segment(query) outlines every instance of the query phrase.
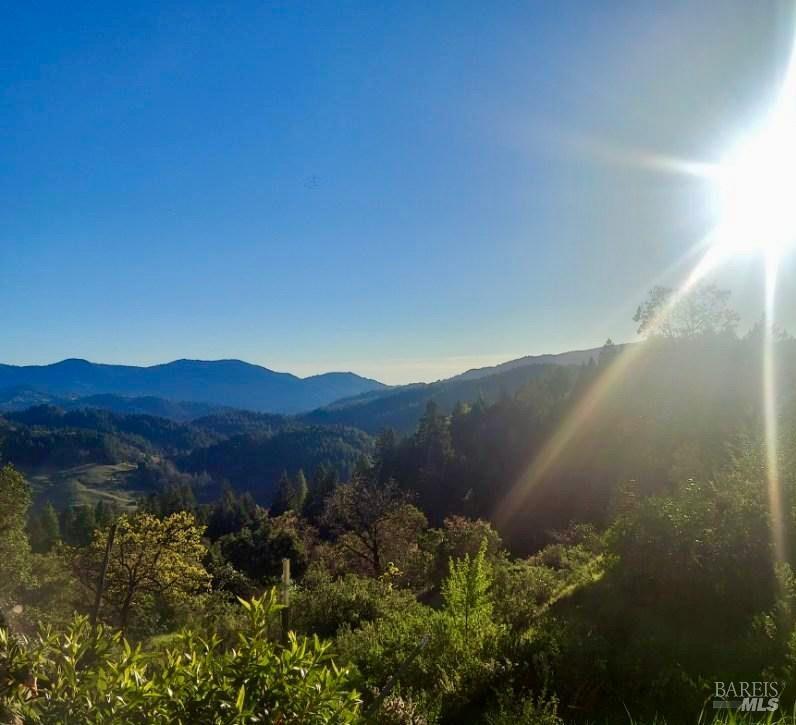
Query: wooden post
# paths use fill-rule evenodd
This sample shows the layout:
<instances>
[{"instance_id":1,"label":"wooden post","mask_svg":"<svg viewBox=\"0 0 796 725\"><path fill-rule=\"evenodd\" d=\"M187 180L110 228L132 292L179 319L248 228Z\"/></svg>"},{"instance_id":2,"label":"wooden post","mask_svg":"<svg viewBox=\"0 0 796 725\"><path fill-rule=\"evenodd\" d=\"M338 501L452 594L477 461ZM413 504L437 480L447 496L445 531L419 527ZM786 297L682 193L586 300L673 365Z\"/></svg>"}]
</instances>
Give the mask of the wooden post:
<instances>
[{"instance_id":1,"label":"wooden post","mask_svg":"<svg viewBox=\"0 0 796 725\"><path fill-rule=\"evenodd\" d=\"M97 587L94 605L91 615L91 622L92 632L95 633L101 604L101 600L104 589L108 566L116 531L116 524L112 523L109 529L104 556Z\"/></svg>"},{"instance_id":2,"label":"wooden post","mask_svg":"<svg viewBox=\"0 0 796 725\"><path fill-rule=\"evenodd\" d=\"M290 559L282 558L282 580L281 603L284 607L281 611L281 617L282 641L285 646L288 644L288 634L290 626L290 585L291 581L290 572Z\"/></svg>"}]
</instances>

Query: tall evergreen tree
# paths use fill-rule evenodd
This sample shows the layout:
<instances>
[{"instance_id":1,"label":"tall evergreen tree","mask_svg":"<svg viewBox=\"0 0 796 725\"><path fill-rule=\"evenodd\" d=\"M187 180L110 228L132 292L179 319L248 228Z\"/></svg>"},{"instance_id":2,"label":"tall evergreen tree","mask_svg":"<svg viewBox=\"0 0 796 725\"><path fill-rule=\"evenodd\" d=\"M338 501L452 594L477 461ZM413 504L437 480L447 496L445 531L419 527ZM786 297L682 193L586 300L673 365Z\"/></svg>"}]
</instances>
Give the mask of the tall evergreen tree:
<instances>
[{"instance_id":1,"label":"tall evergreen tree","mask_svg":"<svg viewBox=\"0 0 796 725\"><path fill-rule=\"evenodd\" d=\"M45 553L51 550L54 545L60 540L60 525L58 515L51 503L47 502L43 508L32 516L29 528L30 542L32 550L37 553Z\"/></svg>"},{"instance_id":2,"label":"tall evergreen tree","mask_svg":"<svg viewBox=\"0 0 796 725\"><path fill-rule=\"evenodd\" d=\"M104 500L100 499L96 504L94 513L96 526L99 528L106 528L111 523L115 516L115 512L112 506L106 503Z\"/></svg>"},{"instance_id":3,"label":"tall evergreen tree","mask_svg":"<svg viewBox=\"0 0 796 725\"><path fill-rule=\"evenodd\" d=\"M272 515L277 516L282 514L291 509L291 505L294 497L294 491L293 484L286 470L284 470L278 482L274 500L270 510Z\"/></svg>"},{"instance_id":4,"label":"tall evergreen tree","mask_svg":"<svg viewBox=\"0 0 796 725\"><path fill-rule=\"evenodd\" d=\"M303 469L300 469L293 484L293 496L291 502L291 509L298 514L302 513L308 498L308 484Z\"/></svg>"},{"instance_id":5,"label":"tall evergreen tree","mask_svg":"<svg viewBox=\"0 0 796 725\"><path fill-rule=\"evenodd\" d=\"M318 524L324 511L325 502L328 497L335 489L338 483L338 475L336 469L321 464L314 471L309 487L308 497L304 509L304 515L311 521Z\"/></svg>"},{"instance_id":6,"label":"tall evergreen tree","mask_svg":"<svg viewBox=\"0 0 796 725\"><path fill-rule=\"evenodd\" d=\"M83 505L76 508L75 520L73 534L73 544L81 547L88 546L91 542L96 525L94 514L94 507L87 505Z\"/></svg>"},{"instance_id":7,"label":"tall evergreen tree","mask_svg":"<svg viewBox=\"0 0 796 725\"><path fill-rule=\"evenodd\" d=\"M303 470L299 470L295 479L291 479L285 470L278 483L274 502L271 508L271 514L277 516L289 511L293 511L299 514L301 513L307 501L309 489L305 475Z\"/></svg>"},{"instance_id":8,"label":"tall evergreen tree","mask_svg":"<svg viewBox=\"0 0 796 725\"><path fill-rule=\"evenodd\" d=\"M397 478L398 470L398 442L396 433L392 428L387 428L380 433L377 439L375 449L374 463L373 467L375 476L378 481L383 483L392 478Z\"/></svg>"},{"instance_id":9,"label":"tall evergreen tree","mask_svg":"<svg viewBox=\"0 0 796 725\"><path fill-rule=\"evenodd\" d=\"M418 475L418 487L421 492L421 500L424 508L435 522L441 522L445 512L450 510L451 493L448 489L452 482L447 475L449 467L453 460L453 447L449 419L440 413L437 404L432 400L427 403L425 412L419 423L417 431L413 439L413 447L417 457Z\"/></svg>"}]
</instances>

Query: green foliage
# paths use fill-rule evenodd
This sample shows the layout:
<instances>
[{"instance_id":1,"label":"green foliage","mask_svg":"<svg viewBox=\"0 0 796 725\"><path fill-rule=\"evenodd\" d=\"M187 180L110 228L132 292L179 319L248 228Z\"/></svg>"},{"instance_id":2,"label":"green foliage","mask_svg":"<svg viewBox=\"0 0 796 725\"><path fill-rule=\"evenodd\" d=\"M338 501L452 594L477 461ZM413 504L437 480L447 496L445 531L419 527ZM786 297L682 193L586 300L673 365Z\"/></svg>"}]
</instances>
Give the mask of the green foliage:
<instances>
[{"instance_id":1,"label":"green foliage","mask_svg":"<svg viewBox=\"0 0 796 725\"><path fill-rule=\"evenodd\" d=\"M276 492L271 509L272 514L279 515L289 511L293 511L299 514L302 513L308 497L308 485L303 470L300 469L295 477L291 479L288 475L287 471L283 471L276 488Z\"/></svg>"},{"instance_id":2,"label":"green foliage","mask_svg":"<svg viewBox=\"0 0 796 725\"><path fill-rule=\"evenodd\" d=\"M28 524L29 538L32 550L37 553L45 553L49 551L61 540L60 523L57 513L51 503L47 502L41 510L32 514Z\"/></svg>"},{"instance_id":3,"label":"green foliage","mask_svg":"<svg viewBox=\"0 0 796 725\"><path fill-rule=\"evenodd\" d=\"M600 580L604 574L605 558L602 553L602 542L589 531L576 533L577 542L551 544L527 560L499 561L495 568L493 591L496 618L518 634L527 633L534 628L540 626L540 619L555 603Z\"/></svg>"},{"instance_id":4,"label":"green foliage","mask_svg":"<svg viewBox=\"0 0 796 725\"><path fill-rule=\"evenodd\" d=\"M300 576L306 568L313 536L311 531L300 523L294 513L289 512L272 519L262 514L258 519L257 523L221 537L216 545L222 557L234 567L256 582L267 583L280 576L283 558L290 558L294 576Z\"/></svg>"},{"instance_id":5,"label":"green foliage","mask_svg":"<svg viewBox=\"0 0 796 725\"><path fill-rule=\"evenodd\" d=\"M500 691L495 710L488 713L485 718L485 725L565 725L563 721L558 714L558 702L554 697L548 698L542 695L536 698L530 696L522 697L511 691Z\"/></svg>"},{"instance_id":6,"label":"green foliage","mask_svg":"<svg viewBox=\"0 0 796 725\"><path fill-rule=\"evenodd\" d=\"M494 404L507 395L514 395L537 379L559 374L563 370L565 376L569 374L566 368L557 365L529 364L475 379L467 378L458 378L427 384L417 384L379 391L336 403L303 416L304 419L316 424L353 426L374 435L381 433L387 427L404 434L412 434L426 411L430 400L438 406L438 413L445 414L451 412L460 401L481 401L487 404Z\"/></svg>"},{"instance_id":7,"label":"green foliage","mask_svg":"<svg viewBox=\"0 0 796 725\"><path fill-rule=\"evenodd\" d=\"M781 679L786 661L785 643L792 629L793 578L787 566L776 567L771 534L766 481L750 462L739 461L731 472L711 482L687 481L669 494L639 499L625 508L606 536L605 575L573 596L562 600L539 626L548 642L540 647L549 655L558 696L573 706L600 713L620 710L623 706L612 693L619 693L639 717L659 712L684 720L698 712L714 680Z\"/></svg>"},{"instance_id":8,"label":"green foliage","mask_svg":"<svg viewBox=\"0 0 796 725\"><path fill-rule=\"evenodd\" d=\"M21 585L30 580L31 571L30 564L30 548L25 529L27 513L30 503L30 488L24 478L12 467L7 465L0 470L0 617Z\"/></svg>"},{"instance_id":9,"label":"green foliage","mask_svg":"<svg viewBox=\"0 0 796 725\"><path fill-rule=\"evenodd\" d=\"M339 482L337 471L332 467L320 465L315 470L312 476L303 513L314 524L320 524L327 499L333 492Z\"/></svg>"},{"instance_id":10,"label":"green foliage","mask_svg":"<svg viewBox=\"0 0 796 725\"><path fill-rule=\"evenodd\" d=\"M439 722L439 707L429 702L428 698L424 692L398 689L391 692L384 698L376 712L377 722L381 725L433 725Z\"/></svg>"},{"instance_id":11,"label":"green foliage","mask_svg":"<svg viewBox=\"0 0 796 725\"><path fill-rule=\"evenodd\" d=\"M178 459L181 469L195 473L206 472L218 481L227 480L237 489L251 491L257 501L264 505L272 503L280 476L285 471L311 470L322 464L335 468L343 478L348 478L353 472L358 460L372 451L372 438L359 430L348 428L326 428L319 426L296 426L270 435L239 435L204 448L197 448L189 455Z\"/></svg>"},{"instance_id":12,"label":"green foliage","mask_svg":"<svg viewBox=\"0 0 796 725\"><path fill-rule=\"evenodd\" d=\"M255 502L249 492L237 493L230 486L225 486L219 499L210 505L206 513L207 525L206 534L211 540L215 540L227 534L234 533L257 524L265 513Z\"/></svg>"},{"instance_id":13,"label":"green foliage","mask_svg":"<svg viewBox=\"0 0 796 725\"><path fill-rule=\"evenodd\" d=\"M200 538L202 531L191 514L181 511L161 520L147 512L123 516L118 519L108 564L105 586L102 592L102 614L125 630L133 613L152 608L164 603L175 605L196 594L208 590L209 576L202 563L207 552ZM111 529L97 530L89 548L80 552L76 560L76 567L80 580L93 597L96 591Z\"/></svg>"},{"instance_id":14,"label":"green foliage","mask_svg":"<svg viewBox=\"0 0 796 725\"><path fill-rule=\"evenodd\" d=\"M444 584L445 606L440 610L419 606L403 611L391 612L381 619L366 623L355 631L343 631L337 640L343 657L357 666L364 688L372 691L380 689L389 680L397 676L397 683L408 693L422 693L427 714L439 713L443 722L458 722L471 715L473 705L488 696L489 691L505 674L505 662L501 661L500 645L504 630L490 618L493 605L489 589L492 573L485 559L485 545L476 556L452 562L450 575Z\"/></svg>"},{"instance_id":15,"label":"green foliage","mask_svg":"<svg viewBox=\"0 0 796 725\"><path fill-rule=\"evenodd\" d=\"M78 583L73 574L71 550L59 544L48 552L43 554L33 554L31 558L31 567L32 575L18 593L16 598L19 603L18 613L13 613L8 617L9 623L15 630L30 632L35 631L39 623L63 624L71 620L80 601L80 592Z\"/></svg>"},{"instance_id":16,"label":"green foliage","mask_svg":"<svg viewBox=\"0 0 796 725\"><path fill-rule=\"evenodd\" d=\"M472 559L470 554L465 554L464 558L458 561L451 559L449 576L442 586L446 612L452 623L452 631L459 633L465 646L478 639L478 634L491 624L493 604L489 592L492 583L491 576L485 561L487 543L485 539L477 553Z\"/></svg>"},{"instance_id":17,"label":"green foliage","mask_svg":"<svg viewBox=\"0 0 796 725\"><path fill-rule=\"evenodd\" d=\"M407 497L392 480L382 484L360 474L349 483L339 485L327 499L322 523L338 537L339 553L349 570L372 576L381 576L390 564L398 568L398 572L411 572L415 579L423 577L423 570L428 563L418 547L420 535L426 528L428 522L422 512L407 502Z\"/></svg>"},{"instance_id":18,"label":"green foliage","mask_svg":"<svg viewBox=\"0 0 796 725\"><path fill-rule=\"evenodd\" d=\"M63 511L60 523L60 529L64 543L70 546L79 547L85 547L91 543L96 527L95 510L93 506L86 504L67 508Z\"/></svg>"},{"instance_id":19,"label":"green foliage","mask_svg":"<svg viewBox=\"0 0 796 725\"><path fill-rule=\"evenodd\" d=\"M294 494L293 499L291 502L291 509L297 513L301 514L303 512L308 496L308 486L306 478L302 469L300 469L297 474L294 483Z\"/></svg>"},{"instance_id":20,"label":"green foliage","mask_svg":"<svg viewBox=\"0 0 796 725\"><path fill-rule=\"evenodd\" d=\"M403 615L420 608L412 594L406 590L395 587L383 578L377 579L349 574L339 577L333 577L323 571L309 572L302 584L292 596L292 609L294 613L291 622L298 630L307 633L315 633L323 637L332 637L345 627L356 629L368 622L372 622L394 615Z\"/></svg>"},{"instance_id":21,"label":"green foliage","mask_svg":"<svg viewBox=\"0 0 796 725\"><path fill-rule=\"evenodd\" d=\"M300 725L357 723L360 697L352 687L348 671L334 666L328 642L291 636L285 648L267 638L268 627L278 607L274 590L260 598L241 602L248 619L234 647L225 648L215 635L205 636L183 629L162 648L151 651L132 646L117 633L101 627L94 636L86 619L78 618L64 631L45 629L31 639L12 635L7 629L0 629L0 705L6 717L18 717L29 723L59 723L66 725L133 723L232 725L269 722Z\"/></svg>"},{"instance_id":22,"label":"green foliage","mask_svg":"<svg viewBox=\"0 0 796 725\"><path fill-rule=\"evenodd\" d=\"M165 418L148 415L124 415L89 407L68 411L53 406L45 405L14 413L10 413L5 416L15 422L40 429L44 428L77 431L88 431L105 435L140 449L156 448L168 454L173 454L212 443L215 437L188 424L181 424Z\"/></svg>"},{"instance_id":23,"label":"green foliage","mask_svg":"<svg viewBox=\"0 0 796 725\"><path fill-rule=\"evenodd\" d=\"M153 424L148 435L123 432L115 420L83 416L140 465L120 464L148 495L138 513L121 517L99 619L126 627L141 649L125 655L125 645L103 629L94 645L64 666L58 658L88 637L85 623L61 630L75 608L87 612L115 512L75 496L54 523L51 509L41 508L28 521L33 555L22 537L29 495L14 472L0 474L0 590L10 631L31 634L36 620L50 623L61 633L51 647L39 638L11 639L4 645L0 672L12 707L25 707L19 692L30 694L31 722L80 722L84 700L112 722L111 708L139 707L150 696L117 681L126 670L149 693L171 692L173 703L142 711L154 722L253 722L251 713L237 711L251 703L278 698L277 707L303 701L284 688L304 687L293 669L268 682L268 693L257 700L251 689L256 679L239 657L249 636L283 662L284 649L272 644L279 631L274 621L251 634L250 608L235 601L235 595L250 597L279 576L282 557L291 558L294 579L290 623L303 634L333 637L342 661L352 667L343 677L346 694L355 684L363 693L372 723L561 723L563 717L577 722L695 722L714 680L772 680L787 684L784 707L796 677L796 578L787 563L796 560L796 406L792 392L796 347L784 340L778 349L781 432L780 499L786 541L784 560L775 565L766 459L760 451L760 340L738 341L707 307L707 322L672 318L673 339L641 343L620 384L603 395L560 457L537 479L528 469L627 348L606 343L596 363L519 371L501 393L505 375L483 382L484 396L471 392L470 403L447 398L453 385L387 392L400 414L421 419L417 431L402 438L386 431L376 442L351 431L314 430L299 421L235 413L192 424L213 443L168 461L185 432ZM0 440L17 430L35 460L92 443L91 428L48 428L32 423L65 424L66 418L41 410L7 423L0 420ZM80 686L48 700L51 684L72 668ZM264 507L286 468L272 517ZM124 722L141 722L133 710L112 712ZM32 656L44 651L35 691ZM356 414L368 414L373 398L359 400ZM313 640L296 660L300 669L313 651ZM77 590L69 566L81 574L83 589ZM230 671L216 670L235 651ZM254 495L222 485L252 486Z\"/></svg>"},{"instance_id":24,"label":"green foliage","mask_svg":"<svg viewBox=\"0 0 796 725\"><path fill-rule=\"evenodd\" d=\"M502 544L500 536L492 524L482 519L472 519L459 515L446 517L441 529L430 532L429 537L431 546L435 549L434 582L437 586L448 575L451 559L460 559L467 555L476 556L484 544L487 561L494 562L501 556Z\"/></svg>"},{"instance_id":25,"label":"green foliage","mask_svg":"<svg viewBox=\"0 0 796 725\"><path fill-rule=\"evenodd\" d=\"M53 429L31 428L18 424L4 434L0 443L0 452L3 458L22 468L54 467L67 468L91 463L106 464L113 464L140 456L140 451L113 435L91 430Z\"/></svg>"}]
</instances>

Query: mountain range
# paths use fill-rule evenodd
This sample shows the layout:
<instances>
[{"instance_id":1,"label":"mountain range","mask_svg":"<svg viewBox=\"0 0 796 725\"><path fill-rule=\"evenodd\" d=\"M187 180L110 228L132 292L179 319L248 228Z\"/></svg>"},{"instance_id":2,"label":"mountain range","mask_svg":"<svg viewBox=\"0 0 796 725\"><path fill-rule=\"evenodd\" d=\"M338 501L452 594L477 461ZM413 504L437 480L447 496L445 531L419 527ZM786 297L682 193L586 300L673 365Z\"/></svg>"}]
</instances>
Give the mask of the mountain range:
<instances>
[{"instance_id":1,"label":"mountain range","mask_svg":"<svg viewBox=\"0 0 796 725\"><path fill-rule=\"evenodd\" d=\"M202 361L185 359L148 367L100 364L80 359L68 359L54 364L23 366L0 365L0 391L11 389L11 393L17 396L24 394L34 399L33 404L53 401L35 400L36 396L53 396L70 399L101 395L136 397L152 396L169 400L195 402L267 412L296 413L321 407L338 399L385 388L382 383L347 372L334 372L303 378L237 360Z\"/></svg>"},{"instance_id":2,"label":"mountain range","mask_svg":"<svg viewBox=\"0 0 796 725\"><path fill-rule=\"evenodd\" d=\"M0 364L0 460L12 462L36 480L36 501L53 500L60 506L116 496L129 504L160 482L193 475L199 496L218 495L220 482L227 481L236 488L254 492L258 500L269 504L282 471L313 470L323 464L346 478L362 457L373 453L374 436L389 427L402 434L412 433L431 400L442 413L450 413L457 404L487 405L525 390L546 390L572 375L564 368L599 359L599 349L546 356L527 357L437 381L390 387L352 374L328 374L302 379L238 361L181 361L149 368L95 364L80 360L68 360L51 365L18 367ZM212 485L204 482L209 473Z\"/></svg>"},{"instance_id":3,"label":"mountain range","mask_svg":"<svg viewBox=\"0 0 796 725\"><path fill-rule=\"evenodd\" d=\"M20 410L39 405L50 405L66 410L97 408L124 414L147 414L179 421L187 421L231 408L281 414L302 415L313 423L354 425L374 433L387 425L402 430L411 428L419 417L427 401L434 398L445 410L459 400L492 399L501 394L510 394L549 367L584 364L599 357L599 348L549 355L527 356L494 366L470 370L445 380L397 386L391 386L348 372L332 372L304 378L236 360L203 361L183 360L147 367L99 364L79 359L69 359L49 365L25 366L0 365L0 411Z\"/></svg>"}]
</instances>

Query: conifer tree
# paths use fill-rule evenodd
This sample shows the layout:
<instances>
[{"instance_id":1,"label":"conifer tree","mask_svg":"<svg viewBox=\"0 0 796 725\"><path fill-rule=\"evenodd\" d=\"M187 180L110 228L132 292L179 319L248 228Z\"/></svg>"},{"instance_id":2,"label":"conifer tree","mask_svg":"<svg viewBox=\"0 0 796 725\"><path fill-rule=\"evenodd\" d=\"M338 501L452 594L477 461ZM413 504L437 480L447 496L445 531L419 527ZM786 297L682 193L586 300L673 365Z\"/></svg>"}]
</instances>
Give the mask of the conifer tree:
<instances>
[{"instance_id":1,"label":"conifer tree","mask_svg":"<svg viewBox=\"0 0 796 725\"><path fill-rule=\"evenodd\" d=\"M273 516L277 516L282 514L291 509L291 505L294 498L294 489L293 484L286 470L284 470L277 484L276 492L274 498L270 511Z\"/></svg>"},{"instance_id":2,"label":"conifer tree","mask_svg":"<svg viewBox=\"0 0 796 725\"><path fill-rule=\"evenodd\" d=\"M51 503L47 502L43 508L32 517L29 528L31 548L35 553L45 553L51 550L54 545L60 540L60 525L58 515Z\"/></svg>"},{"instance_id":3,"label":"conifer tree","mask_svg":"<svg viewBox=\"0 0 796 725\"><path fill-rule=\"evenodd\" d=\"M301 514L306 504L308 496L308 484L303 469L300 469L293 484L293 495L290 508L297 514Z\"/></svg>"}]
</instances>

